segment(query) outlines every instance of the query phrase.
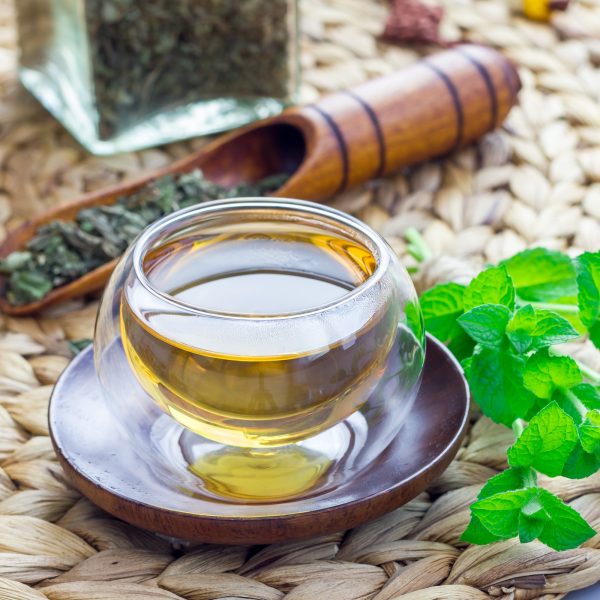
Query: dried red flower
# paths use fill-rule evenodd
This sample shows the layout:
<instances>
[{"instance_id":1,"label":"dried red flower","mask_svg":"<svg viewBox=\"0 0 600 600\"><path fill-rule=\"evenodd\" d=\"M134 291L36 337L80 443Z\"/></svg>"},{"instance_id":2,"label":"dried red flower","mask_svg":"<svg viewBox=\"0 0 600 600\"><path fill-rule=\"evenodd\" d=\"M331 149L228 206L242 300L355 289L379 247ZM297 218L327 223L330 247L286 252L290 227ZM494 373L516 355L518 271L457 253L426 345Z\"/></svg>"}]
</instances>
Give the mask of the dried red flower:
<instances>
[{"instance_id":1,"label":"dried red flower","mask_svg":"<svg viewBox=\"0 0 600 600\"><path fill-rule=\"evenodd\" d=\"M430 43L440 45L445 45L444 40L440 37L439 25L444 13L443 7L426 5L418 0L393 0L391 8L382 36L383 40L396 43Z\"/></svg>"}]
</instances>

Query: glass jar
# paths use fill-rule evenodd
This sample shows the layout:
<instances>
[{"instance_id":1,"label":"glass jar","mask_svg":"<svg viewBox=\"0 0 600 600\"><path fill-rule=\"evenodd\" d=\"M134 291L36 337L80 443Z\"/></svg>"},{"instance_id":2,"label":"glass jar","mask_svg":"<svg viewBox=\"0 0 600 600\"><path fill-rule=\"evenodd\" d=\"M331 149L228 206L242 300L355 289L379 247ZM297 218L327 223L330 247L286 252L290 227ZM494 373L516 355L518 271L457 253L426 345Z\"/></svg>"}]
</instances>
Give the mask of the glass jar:
<instances>
[{"instance_id":1,"label":"glass jar","mask_svg":"<svg viewBox=\"0 0 600 600\"><path fill-rule=\"evenodd\" d=\"M18 0L17 17L20 45L20 77L22 82L57 119L91 152L105 154L132 150L237 127L256 119L272 116L294 99L298 85L297 0L106 0Z\"/></svg>"}]
</instances>

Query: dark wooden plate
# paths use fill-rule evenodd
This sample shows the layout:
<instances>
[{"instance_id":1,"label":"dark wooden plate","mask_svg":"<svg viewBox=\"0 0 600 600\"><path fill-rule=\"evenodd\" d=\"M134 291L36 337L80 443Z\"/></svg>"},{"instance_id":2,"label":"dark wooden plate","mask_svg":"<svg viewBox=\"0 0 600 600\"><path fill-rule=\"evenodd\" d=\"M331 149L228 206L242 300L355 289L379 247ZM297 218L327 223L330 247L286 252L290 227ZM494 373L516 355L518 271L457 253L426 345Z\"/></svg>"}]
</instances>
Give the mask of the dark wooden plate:
<instances>
[{"instance_id":1,"label":"dark wooden plate","mask_svg":"<svg viewBox=\"0 0 600 600\"><path fill-rule=\"evenodd\" d=\"M469 403L468 389L460 367L446 348L429 336L423 382L414 406L399 434L370 467L338 487L305 499L261 505L220 502L190 493L179 485L182 466L173 465L171 469L154 464L155 453L150 443L134 452L131 441L115 422L103 399L94 368L92 348L88 348L73 361L58 381L50 402L49 419L51 435L60 463L75 486L94 503L124 521L155 532L190 540L229 544L263 544L309 537L347 529L373 519L406 503L427 487L449 464L458 450L467 422Z\"/></svg>"}]
</instances>

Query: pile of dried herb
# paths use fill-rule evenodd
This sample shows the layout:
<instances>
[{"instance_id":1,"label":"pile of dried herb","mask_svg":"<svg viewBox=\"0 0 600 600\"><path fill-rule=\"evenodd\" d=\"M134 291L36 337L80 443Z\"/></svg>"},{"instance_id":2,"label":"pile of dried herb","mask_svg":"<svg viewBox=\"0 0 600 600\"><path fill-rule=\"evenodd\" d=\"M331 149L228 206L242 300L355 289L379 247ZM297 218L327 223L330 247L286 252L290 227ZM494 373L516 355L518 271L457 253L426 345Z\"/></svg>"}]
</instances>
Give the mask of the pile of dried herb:
<instances>
[{"instance_id":1,"label":"pile of dried herb","mask_svg":"<svg viewBox=\"0 0 600 600\"><path fill-rule=\"evenodd\" d=\"M123 253L127 247L144 228L157 219L172 212L198 203L224 198L243 196L262 196L279 188L287 178L286 174L273 175L255 183L244 183L232 188L226 188L207 180L200 170L177 176L167 176L154 181L133 194L119 198L115 204L88 208L80 210L75 221L53 221L40 228L22 251L14 252L0 262L0 273L7 275L4 293L11 304L20 305L40 300L53 289L73 281Z\"/></svg>"},{"instance_id":2,"label":"pile of dried herb","mask_svg":"<svg viewBox=\"0 0 600 600\"><path fill-rule=\"evenodd\" d=\"M96 108L98 112L100 137L105 140L162 110L210 98L248 99L266 97L285 100L289 98L294 67L295 31L290 25L294 21L295 0L155 0L146 3L129 0L85 0L84 8Z\"/></svg>"}]
</instances>

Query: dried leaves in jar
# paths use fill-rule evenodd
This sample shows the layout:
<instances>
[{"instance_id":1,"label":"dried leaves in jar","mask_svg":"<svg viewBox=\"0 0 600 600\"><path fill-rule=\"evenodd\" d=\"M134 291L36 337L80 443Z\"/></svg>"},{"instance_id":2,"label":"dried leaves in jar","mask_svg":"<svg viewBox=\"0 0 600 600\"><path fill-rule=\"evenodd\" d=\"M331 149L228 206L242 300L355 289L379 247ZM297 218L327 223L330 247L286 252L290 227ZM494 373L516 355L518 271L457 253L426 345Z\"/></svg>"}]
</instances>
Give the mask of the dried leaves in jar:
<instances>
[{"instance_id":1,"label":"dried leaves in jar","mask_svg":"<svg viewBox=\"0 0 600 600\"><path fill-rule=\"evenodd\" d=\"M293 64L294 31L288 25L295 17L295 0L153 0L149 3L132 0L85 0L85 15L90 47L91 71L99 120L100 137L106 139L162 110L210 98L252 99L259 97L286 99L290 96Z\"/></svg>"}]
</instances>

